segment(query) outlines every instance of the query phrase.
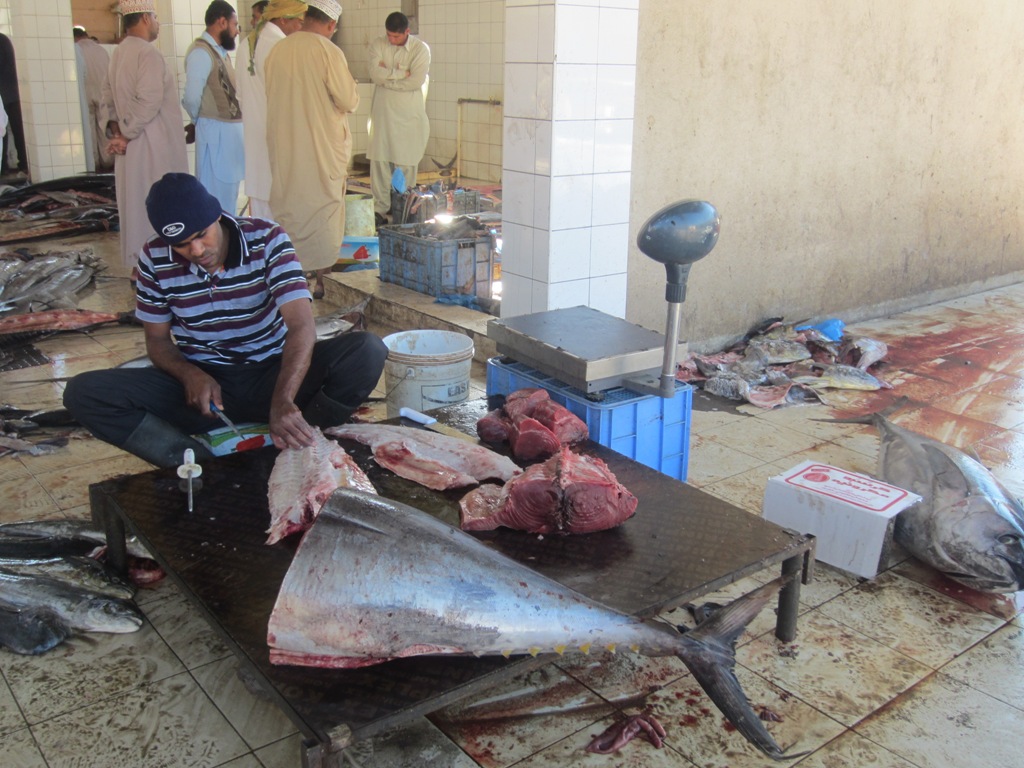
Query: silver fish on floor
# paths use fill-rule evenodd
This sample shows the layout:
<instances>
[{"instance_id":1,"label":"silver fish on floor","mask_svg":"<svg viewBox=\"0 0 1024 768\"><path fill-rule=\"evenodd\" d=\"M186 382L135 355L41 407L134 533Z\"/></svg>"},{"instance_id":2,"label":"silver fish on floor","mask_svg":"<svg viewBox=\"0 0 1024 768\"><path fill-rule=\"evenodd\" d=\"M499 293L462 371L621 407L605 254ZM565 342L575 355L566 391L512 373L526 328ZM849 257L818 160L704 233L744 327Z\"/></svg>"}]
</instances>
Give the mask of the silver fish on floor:
<instances>
[{"instance_id":1,"label":"silver fish on floor","mask_svg":"<svg viewBox=\"0 0 1024 768\"><path fill-rule=\"evenodd\" d=\"M650 656L678 656L737 730L766 754L777 759L788 758L753 710L734 674L735 640L780 587L775 581L731 603L685 635L663 623L641 620L610 609L498 553L476 539L417 509L383 498L349 490L338 490L332 495L305 536L284 579L268 625L268 642L272 663L341 668L361 667L415 655L503 655L628 650ZM325 568L328 563L358 563L358 568Z\"/></svg>"},{"instance_id":2,"label":"silver fish on floor","mask_svg":"<svg viewBox=\"0 0 1024 768\"><path fill-rule=\"evenodd\" d=\"M84 632L128 633L138 630L143 622L142 614L130 600L108 597L69 583L41 576L30 576L0 571L0 593L3 601L22 609L47 608L59 617L69 629Z\"/></svg>"},{"instance_id":3,"label":"silver fish on floor","mask_svg":"<svg viewBox=\"0 0 1024 768\"><path fill-rule=\"evenodd\" d=\"M859 418L839 419L835 421L874 424L879 430L881 439L878 468L879 479L918 494L924 500L897 516L894 539L916 557L963 585L982 592L1009 593L1024 589L1024 508L982 464L953 447L898 426L886 418L886 411ZM899 401L889 412L906 402Z\"/></svg>"}]
</instances>

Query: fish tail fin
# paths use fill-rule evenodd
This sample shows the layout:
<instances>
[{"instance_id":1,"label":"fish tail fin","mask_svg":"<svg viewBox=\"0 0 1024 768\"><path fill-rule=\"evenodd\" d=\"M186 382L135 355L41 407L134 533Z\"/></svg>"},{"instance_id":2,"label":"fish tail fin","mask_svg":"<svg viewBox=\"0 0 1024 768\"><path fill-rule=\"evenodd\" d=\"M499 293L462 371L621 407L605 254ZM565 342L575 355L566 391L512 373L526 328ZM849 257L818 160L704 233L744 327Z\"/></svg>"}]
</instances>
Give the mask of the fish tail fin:
<instances>
[{"instance_id":1,"label":"fish tail fin","mask_svg":"<svg viewBox=\"0 0 1024 768\"><path fill-rule=\"evenodd\" d=\"M763 722L751 705L735 675L735 642L744 629L784 584L784 579L776 579L718 610L692 630L681 636L678 655L710 698L743 736L766 755L777 760L792 759L801 755L787 755L767 730Z\"/></svg>"}]
</instances>

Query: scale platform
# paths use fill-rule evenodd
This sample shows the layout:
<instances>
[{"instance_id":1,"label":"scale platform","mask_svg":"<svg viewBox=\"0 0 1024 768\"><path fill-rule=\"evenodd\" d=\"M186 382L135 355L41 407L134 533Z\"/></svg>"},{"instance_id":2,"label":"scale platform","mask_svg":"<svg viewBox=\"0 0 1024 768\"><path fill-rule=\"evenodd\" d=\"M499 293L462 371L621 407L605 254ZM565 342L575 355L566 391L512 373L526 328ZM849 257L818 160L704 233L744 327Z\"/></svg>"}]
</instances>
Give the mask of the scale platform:
<instances>
[{"instance_id":1,"label":"scale platform","mask_svg":"<svg viewBox=\"0 0 1024 768\"><path fill-rule=\"evenodd\" d=\"M616 387L630 388L627 380L644 373L660 373L664 355L665 339L664 335L586 306L578 306L488 321L487 336L496 342L497 351L559 380L588 394ZM685 352L685 343L680 343L676 351L676 359L681 359Z\"/></svg>"}]
</instances>

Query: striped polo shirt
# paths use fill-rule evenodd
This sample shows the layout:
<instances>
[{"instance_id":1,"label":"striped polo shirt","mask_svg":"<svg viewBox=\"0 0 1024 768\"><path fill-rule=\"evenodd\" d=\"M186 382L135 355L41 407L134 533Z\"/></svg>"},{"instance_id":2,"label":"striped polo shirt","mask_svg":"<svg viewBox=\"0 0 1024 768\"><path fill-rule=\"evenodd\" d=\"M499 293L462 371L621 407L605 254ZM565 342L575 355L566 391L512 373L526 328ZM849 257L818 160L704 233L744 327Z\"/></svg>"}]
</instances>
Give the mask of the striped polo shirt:
<instances>
[{"instance_id":1,"label":"striped polo shirt","mask_svg":"<svg viewBox=\"0 0 1024 768\"><path fill-rule=\"evenodd\" d=\"M253 218L234 218L223 212L221 221L226 227L228 251L223 270L214 275L174 252L168 243L158 236L152 237L142 249L138 265L136 318L143 322L169 323L177 345L185 357L194 363L232 365L263 361L281 355L287 330L278 307L295 300L311 300L306 280L288 235L275 222Z\"/></svg>"}]
</instances>

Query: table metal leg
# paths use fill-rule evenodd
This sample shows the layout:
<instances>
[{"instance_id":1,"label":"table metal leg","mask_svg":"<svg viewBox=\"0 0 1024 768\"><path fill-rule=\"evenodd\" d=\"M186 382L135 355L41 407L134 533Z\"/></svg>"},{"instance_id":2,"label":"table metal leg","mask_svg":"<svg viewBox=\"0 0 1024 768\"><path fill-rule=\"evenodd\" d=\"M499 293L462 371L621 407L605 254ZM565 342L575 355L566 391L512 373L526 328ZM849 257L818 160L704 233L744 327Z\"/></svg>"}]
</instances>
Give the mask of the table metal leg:
<instances>
[{"instance_id":1,"label":"table metal leg","mask_svg":"<svg viewBox=\"0 0 1024 768\"><path fill-rule=\"evenodd\" d=\"M784 583L779 595L776 634L777 639L783 642L790 642L795 639L797 619L799 608L800 585L801 579L797 575L806 556L802 553L791 558L784 560L782 564L782 576Z\"/></svg>"},{"instance_id":2,"label":"table metal leg","mask_svg":"<svg viewBox=\"0 0 1024 768\"><path fill-rule=\"evenodd\" d=\"M91 485L89 491L91 514L94 523L104 531L107 544L107 563L120 577L127 577L128 572L127 561L126 533L124 521L112 508L109 496L97 485Z\"/></svg>"},{"instance_id":3,"label":"table metal leg","mask_svg":"<svg viewBox=\"0 0 1024 768\"><path fill-rule=\"evenodd\" d=\"M315 739L305 739L302 743L302 768L343 768L347 763L344 756L344 750L353 743L351 729L346 725L342 724L331 729L328 733L329 742L325 744Z\"/></svg>"}]
</instances>

